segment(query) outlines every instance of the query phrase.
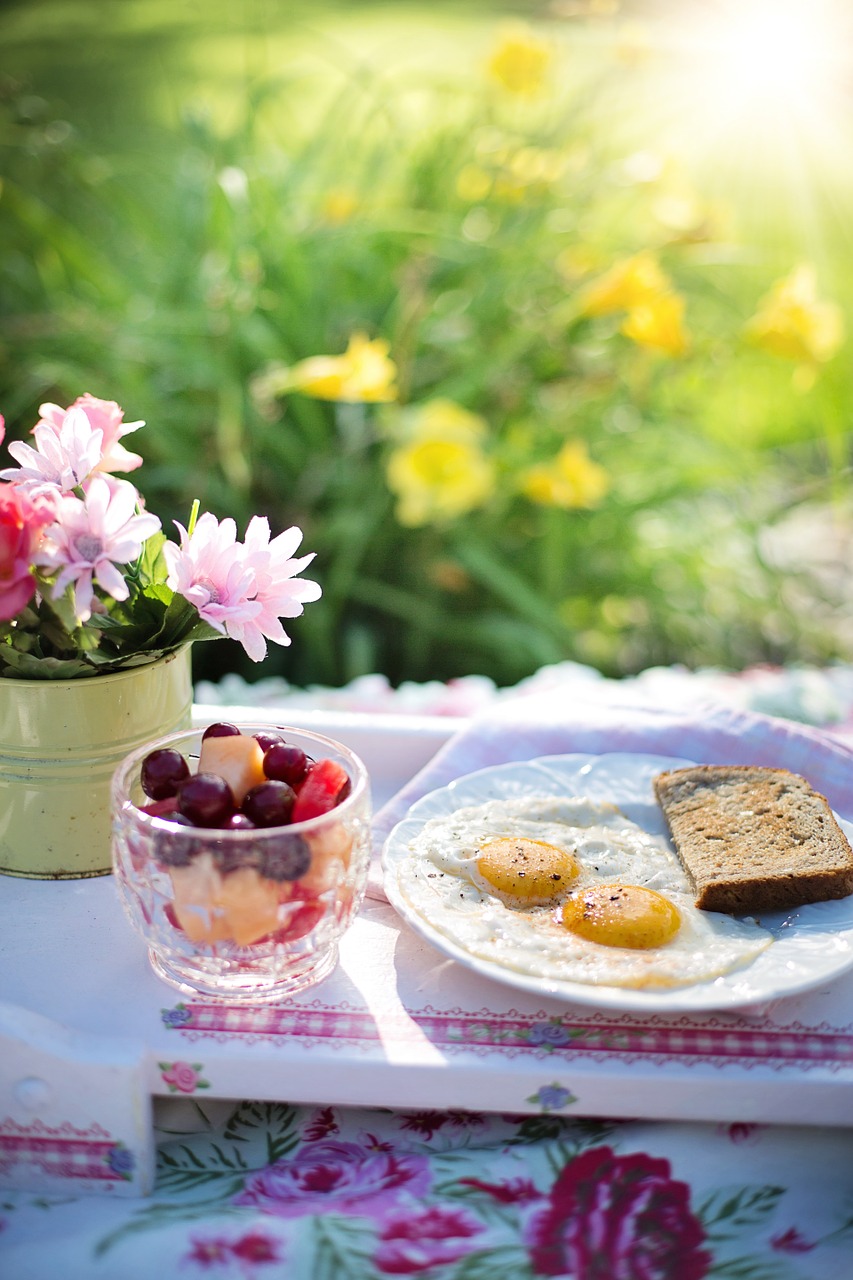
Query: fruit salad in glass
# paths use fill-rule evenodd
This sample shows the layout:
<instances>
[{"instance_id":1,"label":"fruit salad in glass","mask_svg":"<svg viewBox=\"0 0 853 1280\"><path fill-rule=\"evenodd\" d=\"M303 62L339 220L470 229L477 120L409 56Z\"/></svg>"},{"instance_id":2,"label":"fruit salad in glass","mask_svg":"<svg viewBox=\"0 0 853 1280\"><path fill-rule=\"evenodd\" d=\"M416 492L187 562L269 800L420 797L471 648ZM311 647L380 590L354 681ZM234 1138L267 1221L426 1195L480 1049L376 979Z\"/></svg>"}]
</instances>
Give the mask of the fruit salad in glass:
<instances>
[{"instance_id":1,"label":"fruit salad in glass","mask_svg":"<svg viewBox=\"0 0 853 1280\"><path fill-rule=\"evenodd\" d=\"M273 1000L318 982L336 967L339 941L364 898L370 854L371 798L366 766L345 745L306 730L219 722L201 730L172 734L128 756L113 779L113 866L118 893L133 925L145 939L154 971L181 991L228 999Z\"/></svg>"}]
</instances>

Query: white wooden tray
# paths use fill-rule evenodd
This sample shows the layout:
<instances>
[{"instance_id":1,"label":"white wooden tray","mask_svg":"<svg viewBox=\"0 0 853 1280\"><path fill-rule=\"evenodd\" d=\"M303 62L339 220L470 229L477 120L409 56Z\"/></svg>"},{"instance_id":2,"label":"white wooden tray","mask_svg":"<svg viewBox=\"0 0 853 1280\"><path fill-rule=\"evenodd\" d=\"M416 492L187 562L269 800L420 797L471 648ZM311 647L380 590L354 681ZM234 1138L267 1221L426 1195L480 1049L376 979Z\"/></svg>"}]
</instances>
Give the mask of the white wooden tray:
<instances>
[{"instance_id":1,"label":"white wooden tray","mask_svg":"<svg viewBox=\"0 0 853 1280\"><path fill-rule=\"evenodd\" d=\"M343 942L338 969L320 985L280 1004L245 1009L183 998L150 970L144 945L123 916L111 878L47 883L0 877L0 960L3 976L0 1010L0 1184L144 1195L153 1185L152 1097L171 1094L426 1109L461 1109L679 1119L853 1125L853 974L810 993L749 1014L646 1016L610 1013L532 996L466 970L415 935L387 903L369 899ZM292 712L288 722L321 730L349 744L365 759L373 778L377 808L430 758L459 722L422 717ZM277 721L271 711L207 708L198 717Z\"/></svg>"}]
</instances>

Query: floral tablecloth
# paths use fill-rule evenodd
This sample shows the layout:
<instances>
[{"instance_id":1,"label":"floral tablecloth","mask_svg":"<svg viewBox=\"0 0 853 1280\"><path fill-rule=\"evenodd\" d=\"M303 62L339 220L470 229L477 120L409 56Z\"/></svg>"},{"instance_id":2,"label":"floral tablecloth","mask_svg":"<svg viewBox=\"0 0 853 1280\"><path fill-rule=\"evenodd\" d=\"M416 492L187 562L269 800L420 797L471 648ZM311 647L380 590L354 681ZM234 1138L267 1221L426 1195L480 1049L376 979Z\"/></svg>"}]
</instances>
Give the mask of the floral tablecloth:
<instances>
[{"instance_id":1,"label":"floral tablecloth","mask_svg":"<svg viewBox=\"0 0 853 1280\"><path fill-rule=\"evenodd\" d=\"M492 1280L498 1277L572 1276L584 1280L807 1280L849 1280L853 1258L853 1151L849 1133L751 1125L680 1125L571 1119L549 1113L546 1100L541 1116L307 1108L254 1102L161 1104L158 1110L159 1176L151 1201L63 1199L16 1193L3 1204L2 1273L11 1280L78 1278L250 1280L365 1280L390 1276Z\"/></svg>"},{"instance_id":2,"label":"floral tablecloth","mask_svg":"<svg viewBox=\"0 0 853 1280\"><path fill-rule=\"evenodd\" d=\"M145 1200L7 1192L0 1196L0 1274L13 1280L88 1279L157 1280L229 1279L366 1280L398 1275L453 1280L561 1276L584 1280L847 1280L853 1275L853 1130L798 1126L796 1089L791 1090L791 1123L761 1126L746 1113L725 1124L575 1118L564 1113L569 1101L558 1081L538 1094L538 1113L525 1116L468 1112L366 1109L206 1099L196 1063L172 1063L173 1097L155 1100L159 1171L154 1194ZM721 749L728 733L748 757L774 751L780 763L813 760L831 791L853 788L846 673L773 673L774 695L792 716L786 722L724 710L712 720L707 750ZM476 733L450 744L403 800L468 759L486 760L492 732ZM623 721L626 744L639 723L611 703L599 724L586 688L586 711L575 718L576 749L594 750L598 736ZM675 731L695 749L701 746L707 722L676 715L650 718L642 732L665 737ZM699 682L673 672L667 705L692 708ZM561 730L558 714L542 738L540 729L512 748L520 759ZM822 702L819 714L803 715L803 682ZM730 708L738 700L734 678L728 686L711 692ZM795 719L831 724L836 734L798 728ZM538 690L550 702L551 675Z\"/></svg>"}]
</instances>

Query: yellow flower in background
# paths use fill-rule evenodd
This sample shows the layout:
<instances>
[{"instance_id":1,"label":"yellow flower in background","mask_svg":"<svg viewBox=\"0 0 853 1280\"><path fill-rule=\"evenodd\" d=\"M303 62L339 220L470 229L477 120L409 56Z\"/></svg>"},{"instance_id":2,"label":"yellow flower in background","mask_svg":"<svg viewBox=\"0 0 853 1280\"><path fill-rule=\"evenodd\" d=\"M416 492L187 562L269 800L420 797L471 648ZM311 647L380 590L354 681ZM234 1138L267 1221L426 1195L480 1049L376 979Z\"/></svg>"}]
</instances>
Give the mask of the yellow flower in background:
<instances>
[{"instance_id":1,"label":"yellow flower in background","mask_svg":"<svg viewBox=\"0 0 853 1280\"><path fill-rule=\"evenodd\" d=\"M444 522L457 518L482 505L494 492L495 478L494 465L482 448L487 432L486 421L448 400L435 399L407 414L407 438L392 451L388 459L386 473L388 486L398 499L396 517L403 526L412 527Z\"/></svg>"},{"instance_id":2,"label":"yellow flower in background","mask_svg":"<svg viewBox=\"0 0 853 1280\"><path fill-rule=\"evenodd\" d=\"M551 50L543 40L536 36L530 27L522 23L513 23L505 26L499 42L488 59L487 71L507 92L521 96L534 96L541 92L545 86L552 58Z\"/></svg>"},{"instance_id":3,"label":"yellow flower in background","mask_svg":"<svg viewBox=\"0 0 853 1280\"><path fill-rule=\"evenodd\" d=\"M844 327L841 309L835 303L819 300L815 271L810 265L800 265L789 276L777 282L747 326L746 335L755 345L773 354L802 363L822 363L832 358L844 341Z\"/></svg>"},{"instance_id":4,"label":"yellow flower in background","mask_svg":"<svg viewBox=\"0 0 853 1280\"><path fill-rule=\"evenodd\" d=\"M389 355L389 344L381 339L369 340L364 334L356 333L350 339L346 352L339 356L317 356L306 359L281 372L276 392L297 391L317 399L350 402L388 402L396 399L396 365Z\"/></svg>"},{"instance_id":5,"label":"yellow flower in background","mask_svg":"<svg viewBox=\"0 0 853 1280\"><path fill-rule=\"evenodd\" d=\"M335 225L343 224L349 220L357 210L359 206L359 199L355 192L346 188L334 188L327 191L323 196L320 203L320 214L325 222Z\"/></svg>"},{"instance_id":6,"label":"yellow flower in background","mask_svg":"<svg viewBox=\"0 0 853 1280\"><path fill-rule=\"evenodd\" d=\"M491 196L509 203L520 204L529 197L538 197L549 190L565 172L567 165L566 157L558 151L532 147L523 147L513 152L497 153L489 156L484 164L472 164L462 167L456 179L456 193L464 200L475 204Z\"/></svg>"},{"instance_id":7,"label":"yellow flower in background","mask_svg":"<svg viewBox=\"0 0 853 1280\"><path fill-rule=\"evenodd\" d=\"M588 275L598 264L597 252L589 245L581 242L576 242L561 250L555 261L555 265L559 273L568 283L572 283Z\"/></svg>"},{"instance_id":8,"label":"yellow flower in background","mask_svg":"<svg viewBox=\"0 0 853 1280\"><path fill-rule=\"evenodd\" d=\"M429 439L438 437L480 442L488 435L488 426L484 418L467 410L455 402L444 397L438 397L410 408L403 414L406 434L409 438Z\"/></svg>"},{"instance_id":9,"label":"yellow flower in background","mask_svg":"<svg viewBox=\"0 0 853 1280\"><path fill-rule=\"evenodd\" d=\"M639 345L657 350L674 357L685 354L689 345L684 322L685 302L682 296L674 292L666 292L651 297L631 310L621 328L623 333Z\"/></svg>"},{"instance_id":10,"label":"yellow flower in background","mask_svg":"<svg viewBox=\"0 0 853 1280\"><path fill-rule=\"evenodd\" d=\"M458 174L456 180L456 193L462 200L473 203L481 202L490 194L492 187L492 175L479 165L470 164L463 167Z\"/></svg>"},{"instance_id":11,"label":"yellow flower in background","mask_svg":"<svg viewBox=\"0 0 853 1280\"><path fill-rule=\"evenodd\" d=\"M599 316L625 311L627 315L621 327L622 332L639 345L659 350L671 356L683 356L689 345L684 323L685 300L674 288L653 252L644 251L616 262L612 267L582 288L577 295L577 304L581 314Z\"/></svg>"},{"instance_id":12,"label":"yellow flower in background","mask_svg":"<svg viewBox=\"0 0 853 1280\"><path fill-rule=\"evenodd\" d=\"M579 304L583 314L594 316L608 314L631 309L645 303L651 298L666 292L670 289L670 281L662 269L655 255L649 251L644 251L628 258L620 260L580 291Z\"/></svg>"},{"instance_id":13,"label":"yellow flower in background","mask_svg":"<svg viewBox=\"0 0 853 1280\"><path fill-rule=\"evenodd\" d=\"M529 499L541 505L554 506L566 509L592 508L599 504L610 488L610 480L606 469L591 459L583 442L571 441L566 443L549 463L540 464L529 468L523 476L522 491Z\"/></svg>"}]
</instances>

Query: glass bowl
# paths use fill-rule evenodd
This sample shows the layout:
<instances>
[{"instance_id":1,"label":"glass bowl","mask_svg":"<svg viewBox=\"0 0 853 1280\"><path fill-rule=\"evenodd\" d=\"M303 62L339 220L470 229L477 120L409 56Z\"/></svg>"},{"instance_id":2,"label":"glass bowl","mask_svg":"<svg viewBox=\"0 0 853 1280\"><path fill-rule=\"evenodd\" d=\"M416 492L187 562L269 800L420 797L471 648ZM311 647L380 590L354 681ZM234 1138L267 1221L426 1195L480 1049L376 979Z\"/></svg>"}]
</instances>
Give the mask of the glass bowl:
<instances>
[{"instance_id":1,"label":"glass bowl","mask_svg":"<svg viewBox=\"0 0 853 1280\"><path fill-rule=\"evenodd\" d=\"M178 749L195 773L201 746L203 729L170 734L130 754L116 770L112 785L112 855L116 889L130 921L147 944L151 964L159 976L183 992L231 1001L270 1002L319 982L336 968L339 942L363 901L370 858L371 795L368 774L362 761L345 746L319 733L267 724L239 724L242 734L274 733L315 761L328 758L342 766L351 781L348 796L327 813L285 826L232 830L184 825L142 810L151 804L139 781L143 759L156 748Z\"/></svg>"}]
</instances>

